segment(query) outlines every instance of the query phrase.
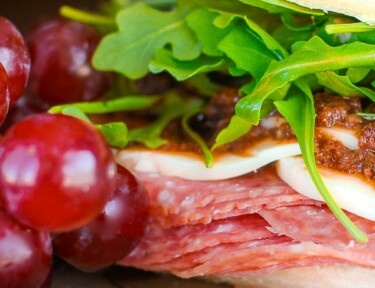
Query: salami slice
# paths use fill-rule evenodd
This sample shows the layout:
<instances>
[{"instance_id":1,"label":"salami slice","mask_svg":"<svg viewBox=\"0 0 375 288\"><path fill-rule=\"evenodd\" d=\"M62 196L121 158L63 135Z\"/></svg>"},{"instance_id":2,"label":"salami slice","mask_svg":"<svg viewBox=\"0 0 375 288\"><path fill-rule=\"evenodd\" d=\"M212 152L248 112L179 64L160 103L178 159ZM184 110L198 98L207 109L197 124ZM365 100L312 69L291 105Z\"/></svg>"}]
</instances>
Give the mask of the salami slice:
<instances>
[{"instance_id":1,"label":"salami slice","mask_svg":"<svg viewBox=\"0 0 375 288\"><path fill-rule=\"evenodd\" d=\"M164 228L156 224L152 224L144 240L129 256L122 260L122 264L146 270L160 271L167 270L181 277L192 277L202 275L257 275L297 266L349 263L358 265L375 267L375 239L371 238L368 244L337 246L325 245L308 241L298 241L284 235L271 233L267 222L256 214L214 221L207 225L198 224L182 226L178 228ZM295 212L294 207L289 207L284 210L292 209L290 213ZM301 229L300 233L304 234Z\"/></svg>"},{"instance_id":2,"label":"salami slice","mask_svg":"<svg viewBox=\"0 0 375 288\"><path fill-rule=\"evenodd\" d=\"M318 207L309 205L300 205L285 209L263 210L258 213L267 220L271 228L269 228L273 233L286 235L299 241L310 241L321 244L328 245L338 248L341 247L344 249L349 246L372 248L373 257L375 258L375 222L363 218L351 213L346 213L353 223L371 239L367 245L359 244L355 242L349 233L340 223L330 211L327 206Z\"/></svg>"},{"instance_id":3,"label":"salami slice","mask_svg":"<svg viewBox=\"0 0 375 288\"><path fill-rule=\"evenodd\" d=\"M164 226L178 226L188 224L195 224L200 223L207 224L214 220L253 213L265 208L272 209L279 207L302 204L313 204L320 205L318 201L312 200L296 192L277 177L274 167L269 167L263 169L256 173L250 173L237 178L219 181L191 181L182 179L149 174L138 174L150 194L151 204L151 214Z\"/></svg>"},{"instance_id":4,"label":"salami slice","mask_svg":"<svg viewBox=\"0 0 375 288\"><path fill-rule=\"evenodd\" d=\"M278 178L273 168L267 168L255 174L250 174L230 180L206 182L196 182L144 174L140 175L149 191L151 200L151 222L144 238L136 249L119 263L147 270L159 271L167 270L181 277L191 277L203 275L257 275L297 266L346 263L375 268L375 223L357 216L349 214L354 223L367 233L370 240L365 244L356 243L323 203L309 199L297 193Z\"/></svg>"}]
</instances>

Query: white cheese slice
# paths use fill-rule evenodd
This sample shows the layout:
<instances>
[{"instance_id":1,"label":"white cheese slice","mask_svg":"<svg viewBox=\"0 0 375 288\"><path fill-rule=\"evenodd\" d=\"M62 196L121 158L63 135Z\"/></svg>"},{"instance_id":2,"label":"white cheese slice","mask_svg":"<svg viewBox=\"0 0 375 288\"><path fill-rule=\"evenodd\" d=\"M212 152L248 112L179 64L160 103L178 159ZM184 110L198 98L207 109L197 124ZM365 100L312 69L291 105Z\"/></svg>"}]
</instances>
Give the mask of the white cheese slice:
<instances>
[{"instance_id":1,"label":"white cheese slice","mask_svg":"<svg viewBox=\"0 0 375 288\"><path fill-rule=\"evenodd\" d=\"M375 221L375 186L357 176L342 173L326 168L318 168L323 180L335 201L341 208L370 220ZM281 159L277 163L277 169L279 177L298 192L310 198L323 201L323 199L312 181L303 161L302 157L290 157Z\"/></svg>"},{"instance_id":2,"label":"white cheese slice","mask_svg":"<svg viewBox=\"0 0 375 288\"><path fill-rule=\"evenodd\" d=\"M242 156L229 153L216 158L213 167L209 168L206 167L202 158L192 154L152 150L142 150L128 149L120 150L115 156L117 162L131 170L141 172L156 172L163 175L178 177L190 180L214 180L225 179L239 176L258 169L270 163L283 158L301 154L299 146L297 142L282 143L271 140L265 140L259 144L250 148L246 154L247 156Z\"/></svg>"},{"instance_id":3,"label":"white cheese slice","mask_svg":"<svg viewBox=\"0 0 375 288\"><path fill-rule=\"evenodd\" d=\"M319 128L319 130L328 136L335 140L340 141L343 145L349 149L354 150L360 149L359 148L358 143L358 139L353 130L342 128Z\"/></svg>"}]
</instances>

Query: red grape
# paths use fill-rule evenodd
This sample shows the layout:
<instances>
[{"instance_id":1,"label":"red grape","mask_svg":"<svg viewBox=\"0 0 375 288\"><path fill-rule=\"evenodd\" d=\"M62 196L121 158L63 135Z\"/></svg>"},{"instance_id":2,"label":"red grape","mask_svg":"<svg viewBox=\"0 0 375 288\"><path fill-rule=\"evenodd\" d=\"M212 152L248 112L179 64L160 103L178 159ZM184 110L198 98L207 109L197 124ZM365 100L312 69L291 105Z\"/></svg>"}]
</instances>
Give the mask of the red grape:
<instances>
[{"instance_id":1,"label":"red grape","mask_svg":"<svg viewBox=\"0 0 375 288\"><path fill-rule=\"evenodd\" d=\"M50 270L52 249L51 240L49 234L45 232L34 231L19 224L2 212L0 212L0 282L2 288L40 287L45 281Z\"/></svg>"},{"instance_id":2,"label":"red grape","mask_svg":"<svg viewBox=\"0 0 375 288\"><path fill-rule=\"evenodd\" d=\"M100 35L93 27L66 19L51 19L40 23L28 34L27 41L33 65L30 74L30 89L33 94L38 96L46 102L52 105L58 104L92 100L103 94L109 83L109 74L94 70L91 64L92 55L100 39Z\"/></svg>"},{"instance_id":3,"label":"red grape","mask_svg":"<svg viewBox=\"0 0 375 288\"><path fill-rule=\"evenodd\" d=\"M130 172L123 167L119 166L117 170L116 183L116 189L100 215L97 218L81 229L57 235L53 241L54 249L57 254L72 265L84 271L93 271L111 265L125 256L138 244L144 233L148 217L149 209L149 200L148 195L145 189Z\"/></svg>"},{"instance_id":4,"label":"red grape","mask_svg":"<svg viewBox=\"0 0 375 288\"><path fill-rule=\"evenodd\" d=\"M30 116L39 113L46 112L49 107L46 103L42 102L40 99L26 95L23 95L8 112L7 116L3 124L0 128L0 133L3 133L13 125Z\"/></svg>"},{"instance_id":5,"label":"red grape","mask_svg":"<svg viewBox=\"0 0 375 288\"><path fill-rule=\"evenodd\" d=\"M100 213L112 193L115 186L115 167L110 150L99 132L90 124L76 118L64 115L38 114L29 117L11 127L4 136L0 148L0 189L2 200L7 211L25 225L39 229L45 229L51 231L64 231L80 227L86 224Z\"/></svg>"},{"instance_id":6,"label":"red grape","mask_svg":"<svg viewBox=\"0 0 375 288\"><path fill-rule=\"evenodd\" d=\"M7 115L9 106L10 96L9 83L8 79L7 74L2 64L0 64L0 123L1 125L4 121Z\"/></svg>"},{"instance_id":7,"label":"red grape","mask_svg":"<svg viewBox=\"0 0 375 288\"><path fill-rule=\"evenodd\" d=\"M7 73L9 79L10 93L10 106L13 106L22 94L26 86L28 80L30 68L30 58L27 47L22 36L15 26L11 22L0 16L0 62L4 67Z\"/></svg>"}]
</instances>

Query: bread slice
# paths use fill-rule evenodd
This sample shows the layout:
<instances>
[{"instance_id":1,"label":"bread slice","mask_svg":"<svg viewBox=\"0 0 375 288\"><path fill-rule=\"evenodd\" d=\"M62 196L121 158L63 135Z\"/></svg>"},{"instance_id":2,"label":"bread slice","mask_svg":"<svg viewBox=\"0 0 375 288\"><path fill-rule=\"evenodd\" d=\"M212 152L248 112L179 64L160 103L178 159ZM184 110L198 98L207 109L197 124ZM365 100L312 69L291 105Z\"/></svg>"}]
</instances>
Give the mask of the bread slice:
<instances>
[{"instance_id":1,"label":"bread slice","mask_svg":"<svg viewBox=\"0 0 375 288\"><path fill-rule=\"evenodd\" d=\"M344 265L326 265L328 266L295 267L260 276L245 276L241 277L223 276L205 276L207 281L221 283L229 283L233 285L237 288L294 288L351 288L355 287L366 288L373 288L375 284L375 269L356 266Z\"/></svg>"},{"instance_id":2,"label":"bread slice","mask_svg":"<svg viewBox=\"0 0 375 288\"><path fill-rule=\"evenodd\" d=\"M319 9L324 11L328 11L335 12L343 14L354 17L366 23L375 25L375 0L286 0L312 9Z\"/></svg>"}]
</instances>

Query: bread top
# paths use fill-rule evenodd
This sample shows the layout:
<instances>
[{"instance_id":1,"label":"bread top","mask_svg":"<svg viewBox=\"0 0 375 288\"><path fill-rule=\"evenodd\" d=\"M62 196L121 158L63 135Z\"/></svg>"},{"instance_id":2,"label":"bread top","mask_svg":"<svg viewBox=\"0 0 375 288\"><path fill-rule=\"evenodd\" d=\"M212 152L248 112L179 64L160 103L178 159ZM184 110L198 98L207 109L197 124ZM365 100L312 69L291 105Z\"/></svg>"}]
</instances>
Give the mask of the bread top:
<instances>
[{"instance_id":1,"label":"bread top","mask_svg":"<svg viewBox=\"0 0 375 288\"><path fill-rule=\"evenodd\" d=\"M286 0L308 8L340 13L345 15L354 17L360 20L369 24L375 25L375 0Z\"/></svg>"}]
</instances>

